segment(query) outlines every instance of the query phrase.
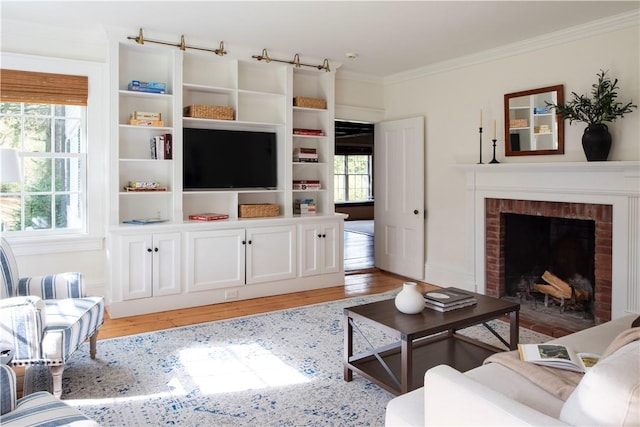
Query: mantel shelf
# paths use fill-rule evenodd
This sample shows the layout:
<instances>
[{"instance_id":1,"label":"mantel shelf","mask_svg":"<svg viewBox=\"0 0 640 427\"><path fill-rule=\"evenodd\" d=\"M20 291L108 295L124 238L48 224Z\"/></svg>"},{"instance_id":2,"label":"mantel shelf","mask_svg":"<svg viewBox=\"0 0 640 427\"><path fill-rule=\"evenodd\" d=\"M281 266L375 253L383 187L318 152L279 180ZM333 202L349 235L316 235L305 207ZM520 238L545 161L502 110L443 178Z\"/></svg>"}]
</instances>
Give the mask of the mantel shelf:
<instances>
[{"instance_id":1,"label":"mantel shelf","mask_svg":"<svg viewBox=\"0 0 640 427\"><path fill-rule=\"evenodd\" d=\"M488 164L457 164L456 167L470 172L489 173L526 172L539 172L543 173L556 172L564 172L568 173L572 172L623 171L640 175L640 161L618 161L588 162L562 162L540 163L510 163Z\"/></svg>"}]
</instances>

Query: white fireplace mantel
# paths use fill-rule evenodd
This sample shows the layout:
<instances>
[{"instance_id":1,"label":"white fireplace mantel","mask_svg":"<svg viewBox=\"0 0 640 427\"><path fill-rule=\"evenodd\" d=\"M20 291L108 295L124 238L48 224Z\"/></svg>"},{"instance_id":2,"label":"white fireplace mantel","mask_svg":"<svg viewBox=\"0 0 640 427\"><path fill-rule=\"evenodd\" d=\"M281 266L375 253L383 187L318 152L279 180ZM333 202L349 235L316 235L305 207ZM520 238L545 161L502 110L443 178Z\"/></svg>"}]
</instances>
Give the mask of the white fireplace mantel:
<instances>
[{"instance_id":1,"label":"white fireplace mantel","mask_svg":"<svg viewBox=\"0 0 640 427\"><path fill-rule=\"evenodd\" d=\"M505 199L598 204L613 205L612 240L612 319L617 318L628 313L640 313L640 161L613 161L608 162L532 163L457 165L466 171L466 225L468 241L473 242L467 249L467 287L481 293L485 292L485 199Z\"/></svg>"}]
</instances>

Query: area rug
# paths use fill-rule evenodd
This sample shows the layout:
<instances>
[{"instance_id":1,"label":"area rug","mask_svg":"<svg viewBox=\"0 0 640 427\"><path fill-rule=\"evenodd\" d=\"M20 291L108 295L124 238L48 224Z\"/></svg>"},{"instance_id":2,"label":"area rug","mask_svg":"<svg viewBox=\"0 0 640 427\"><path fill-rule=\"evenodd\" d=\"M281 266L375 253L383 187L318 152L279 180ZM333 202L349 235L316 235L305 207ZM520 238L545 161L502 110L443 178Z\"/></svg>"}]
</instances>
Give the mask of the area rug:
<instances>
[{"instance_id":1,"label":"area rug","mask_svg":"<svg viewBox=\"0 0 640 427\"><path fill-rule=\"evenodd\" d=\"M194 426L384 426L385 405L394 396L356 374L352 382L343 381L343 308L391 298L396 292L389 293L355 298L215 322L99 341L97 360L89 359L88 344L79 349L69 362L63 377L63 400L104 426L154 426L169 425ZM483 326L465 329L466 334L498 346L498 342ZM520 342L544 342L550 338L521 328ZM361 325L374 345L391 341L381 332ZM492 325L505 337L508 332L508 323L493 320ZM356 341L353 346L356 352L364 349L364 342Z\"/></svg>"}]
</instances>

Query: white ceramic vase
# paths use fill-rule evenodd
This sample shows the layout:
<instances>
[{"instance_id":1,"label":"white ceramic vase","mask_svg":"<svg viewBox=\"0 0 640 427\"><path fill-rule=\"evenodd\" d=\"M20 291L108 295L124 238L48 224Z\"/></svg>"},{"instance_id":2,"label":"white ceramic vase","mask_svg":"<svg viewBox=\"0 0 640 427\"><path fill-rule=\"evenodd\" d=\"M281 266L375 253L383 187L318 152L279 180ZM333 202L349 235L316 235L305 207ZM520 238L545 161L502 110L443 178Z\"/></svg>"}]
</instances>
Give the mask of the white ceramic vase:
<instances>
[{"instance_id":1,"label":"white ceramic vase","mask_svg":"<svg viewBox=\"0 0 640 427\"><path fill-rule=\"evenodd\" d=\"M395 307L401 312L407 314L417 314L423 311L425 307L424 299L422 294L419 290L417 284L414 282L403 282L403 288L395 298Z\"/></svg>"}]
</instances>

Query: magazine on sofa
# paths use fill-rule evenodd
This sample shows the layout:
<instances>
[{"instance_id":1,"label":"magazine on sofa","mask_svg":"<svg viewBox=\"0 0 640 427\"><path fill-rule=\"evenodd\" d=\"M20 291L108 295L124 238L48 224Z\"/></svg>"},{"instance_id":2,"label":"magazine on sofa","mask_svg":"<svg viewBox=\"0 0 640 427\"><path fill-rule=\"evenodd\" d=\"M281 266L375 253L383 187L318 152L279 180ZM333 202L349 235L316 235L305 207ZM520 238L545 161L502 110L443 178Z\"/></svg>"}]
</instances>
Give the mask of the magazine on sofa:
<instances>
[{"instance_id":1,"label":"magazine on sofa","mask_svg":"<svg viewBox=\"0 0 640 427\"><path fill-rule=\"evenodd\" d=\"M558 344L518 344L518 350L521 360L541 365L583 373L596 364L600 357L599 355L591 353L576 353L566 346Z\"/></svg>"}]
</instances>

